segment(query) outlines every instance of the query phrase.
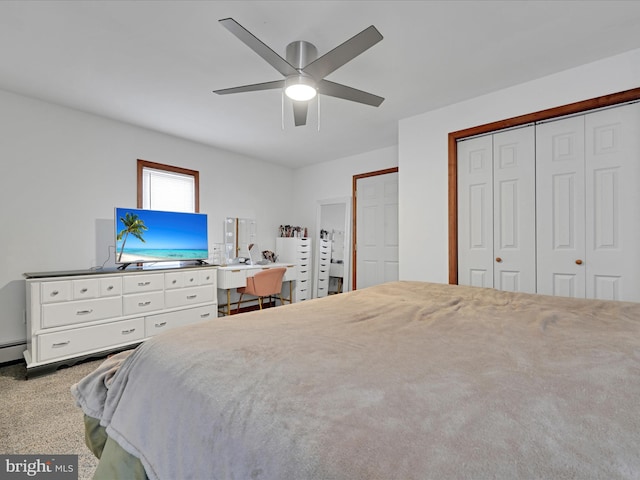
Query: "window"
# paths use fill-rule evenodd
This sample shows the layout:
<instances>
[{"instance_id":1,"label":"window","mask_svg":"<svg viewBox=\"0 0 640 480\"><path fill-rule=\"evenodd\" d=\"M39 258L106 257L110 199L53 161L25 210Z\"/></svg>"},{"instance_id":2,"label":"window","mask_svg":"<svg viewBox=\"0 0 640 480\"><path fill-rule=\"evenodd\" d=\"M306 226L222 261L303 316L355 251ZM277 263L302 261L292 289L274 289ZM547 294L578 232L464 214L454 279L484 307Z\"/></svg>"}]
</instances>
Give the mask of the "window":
<instances>
[{"instance_id":1,"label":"window","mask_svg":"<svg viewBox=\"0 0 640 480\"><path fill-rule=\"evenodd\" d=\"M138 177L138 208L184 212L199 212L199 172L182 168L145 161L139 159L137 163Z\"/></svg>"}]
</instances>

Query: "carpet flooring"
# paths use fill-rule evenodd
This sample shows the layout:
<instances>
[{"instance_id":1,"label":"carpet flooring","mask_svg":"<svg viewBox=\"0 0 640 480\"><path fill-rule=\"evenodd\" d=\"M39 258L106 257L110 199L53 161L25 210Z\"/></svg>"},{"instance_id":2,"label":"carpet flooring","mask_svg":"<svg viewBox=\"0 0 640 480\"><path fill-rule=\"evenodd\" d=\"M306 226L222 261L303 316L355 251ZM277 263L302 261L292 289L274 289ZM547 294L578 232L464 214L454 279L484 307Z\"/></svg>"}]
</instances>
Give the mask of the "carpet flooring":
<instances>
[{"instance_id":1,"label":"carpet flooring","mask_svg":"<svg viewBox=\"0 0 640 480\"><path fill-rule=\"evenodd\" d=\"M78 454L78 480L91 480L97 464L97 460L84 444L84 433L83 414L80 408L76 406L70 391L70 387L98 366L104 360L100 359L77 364L73 366L59 369L53 373L25 380L26 368L24 362L0 367L0 454L38 454L47 455Z\"/></svg>"}]
</instances>

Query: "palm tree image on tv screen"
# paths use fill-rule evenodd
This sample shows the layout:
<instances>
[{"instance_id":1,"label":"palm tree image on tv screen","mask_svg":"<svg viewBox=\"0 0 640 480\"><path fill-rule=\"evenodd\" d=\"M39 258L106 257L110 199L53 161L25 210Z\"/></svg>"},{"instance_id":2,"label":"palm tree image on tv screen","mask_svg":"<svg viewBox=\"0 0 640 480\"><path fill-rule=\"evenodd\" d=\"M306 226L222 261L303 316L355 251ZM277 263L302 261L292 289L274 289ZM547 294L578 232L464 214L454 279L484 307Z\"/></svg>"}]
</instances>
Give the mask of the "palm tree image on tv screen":
<instances>
[{"instance_id":1,"label":"palm tree image on tv screen","mask_svg":"<svg viewBox=\"0 0 640 480\"><path fill-rule=\"evenodd\" d=\"M122 241L122 243L118 257L118 262L121 262L127 239L130 234L132 235L143 243L145 243L143 236L144 231L148 230L148 228L144 223L137 215L127 212L124 218L120 216L120 222L126 227L117 233L117 241Z\"/></svg>"},{"instance_id":2,"label":"palm tree image on tv screen","mask_svg":"<svg viewBox=\"0 0 640 480\"><path fill-rule=\"evenodd\" d=\"M124 209L118 208L115 213L116 223L116 263L121 264L144 263L175 261L203 261L208 259L208 242L207 215L199 213L174 212L139 209Z\"/></svg>"}]
</instances>

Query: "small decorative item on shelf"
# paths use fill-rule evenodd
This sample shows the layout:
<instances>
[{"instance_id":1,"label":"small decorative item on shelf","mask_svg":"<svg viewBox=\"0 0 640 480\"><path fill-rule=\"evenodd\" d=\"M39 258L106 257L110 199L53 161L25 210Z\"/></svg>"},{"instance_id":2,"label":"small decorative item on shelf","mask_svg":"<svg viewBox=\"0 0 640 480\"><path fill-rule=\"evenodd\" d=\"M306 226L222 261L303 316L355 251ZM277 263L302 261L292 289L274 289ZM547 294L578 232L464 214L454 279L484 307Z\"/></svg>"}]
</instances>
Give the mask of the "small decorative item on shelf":
<instances>
[{"instance_id":1,"label":"small decorative item on shelf","mask_svg":"<svg viewBox=\"0 0 640 480\"><path fill-rule=\"evenodd\" d=\"M265 250L266 251L262 251L263 258L272 263L274 263L277 261L277 257L275 253L273 251Z\"/></svg>"},{"instance_id":2,"label":"small decorative item on shelf","mask_svg":"<svg viewBox=\"0 0 640 480\"><path fill-rule=\"evenodd\" d=\"M306 238L308 231L306 227L295 226L285 225L281 225L279 228L279 236L289 238Z\"/></svg>"}]
</instances>

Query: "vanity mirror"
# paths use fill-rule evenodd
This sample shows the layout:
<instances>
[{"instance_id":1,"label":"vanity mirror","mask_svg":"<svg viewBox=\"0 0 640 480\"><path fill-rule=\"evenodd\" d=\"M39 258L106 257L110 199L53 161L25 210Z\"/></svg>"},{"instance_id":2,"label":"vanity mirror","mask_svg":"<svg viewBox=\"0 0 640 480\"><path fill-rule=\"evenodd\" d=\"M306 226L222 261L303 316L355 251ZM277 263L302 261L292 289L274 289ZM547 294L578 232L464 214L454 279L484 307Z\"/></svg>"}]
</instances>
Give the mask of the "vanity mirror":
<instances>
[{"instance_id":1,"label":"vanity mirror","mask_svg":"<svg viewBox=\"0 0 640 480\"><path fill-rule=\"evenodd\" d=\"M350 290L350 250L351 200L350 196L341 198L318 201L315 237L313 243L318 246L316 249L314 270L315 278L314 289L315 297L321 297L329 294L346 292Z\"/></svg>"},{"instance_id":2,"label":"vanity mirror","mask_svg":"<svg viewBox=\"0 0 640 480\"><path fill-rule=\"evenodd\" d=\"M224 225L224 247L226 259L226 263L230 263L235 259L240 257L250 258L249 245L256 243L257 231L257 224L256 220L252 219L232 217L226 217Z\"/></svg>"}]
</instances>

